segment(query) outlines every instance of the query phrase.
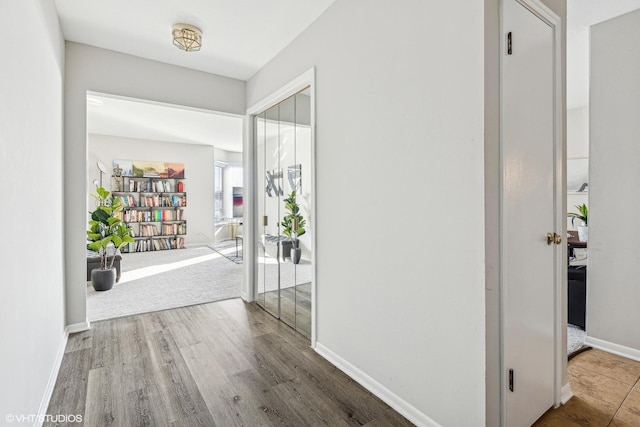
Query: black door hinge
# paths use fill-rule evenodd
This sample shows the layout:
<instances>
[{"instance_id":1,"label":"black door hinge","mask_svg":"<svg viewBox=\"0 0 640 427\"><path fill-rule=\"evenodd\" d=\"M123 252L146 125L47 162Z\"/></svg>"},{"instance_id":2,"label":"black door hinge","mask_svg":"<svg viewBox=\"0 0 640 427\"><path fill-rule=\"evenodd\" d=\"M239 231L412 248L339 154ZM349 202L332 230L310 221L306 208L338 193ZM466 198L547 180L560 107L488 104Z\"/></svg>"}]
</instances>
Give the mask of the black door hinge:
<instances>
[{"instance_id":1,"label":"black door hinge","mask_svg":"<svg viewBox=\"0 0 640 427\"><path fill-rule=\"evenodd\" d=\"M512 32L508 32L507 35L507 55L512 55Z\"/></svg>"},{"instance_id":2,"label":"black door hinge","mask_svg":"<svg viewBox=\"0 0 640 427\"><path fill-rule=\"evenodd\" d=\"M513 369L509 369L509 380L508 378L509 385L509 389L512 393L514 390L514 371Z\"/></svg>"}]
</instances>

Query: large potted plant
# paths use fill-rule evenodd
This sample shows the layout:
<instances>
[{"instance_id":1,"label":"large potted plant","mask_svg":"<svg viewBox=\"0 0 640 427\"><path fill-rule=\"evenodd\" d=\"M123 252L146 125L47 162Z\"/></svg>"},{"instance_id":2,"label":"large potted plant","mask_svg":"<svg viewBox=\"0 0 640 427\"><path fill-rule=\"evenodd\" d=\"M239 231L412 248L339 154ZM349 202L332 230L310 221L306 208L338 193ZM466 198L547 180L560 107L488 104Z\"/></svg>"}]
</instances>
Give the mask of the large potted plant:
<instances>
[{"instance_id":1,"label":"large potted plant","mask_svg":"<svg viewBox=\"0 0 640 427\"><path fill-rule=\"evenodd\" d=\"M588 209L586 204L574 206L578 209L578 213L573 212L566 214L570 219L571 217L572 225L575 225L574 222L576 219L580 221L577 227L578 233L578 237L581 242L587 242L588 238Z\"/></svg>"},{"instance_id":2,"label":"large potted plant","mask_svg":"<svg viewBox=\"0 0 640 427\"><path fill-rule=\"evenodd\" d=\"M91 216L87 233L88 248L100 254L100 268L93 269L91 273L92 285L96 291L103 291L111 289L114 285L116 280L116 270L113 265L117 252L122 246L135 241L131 236L131 230L117 215L124 207L121 201L115 198L109 198L110 192L101 187L97 187L96 194L91 194L99 203L95 211L90 212Z\"/></svg>"},{"instance_id":3,"label":"large potted plant","mask_svg":"<svg viewBox=\"0 0 640 427\"><path fill-rule=\"evenodd\" d=\"M301 250L299 246L299 242L298 238L306 233L305 227L306 221L300 213L300 208L296 200L296 192L292 191L288 197L284 199L285 205L285 209L289 212L283 218L281 225L283 228L282 233L286 236L290 238L292 246L291 251L291 259L294 264L298 264L301 257Z\"/></svg>"}]
</instances>

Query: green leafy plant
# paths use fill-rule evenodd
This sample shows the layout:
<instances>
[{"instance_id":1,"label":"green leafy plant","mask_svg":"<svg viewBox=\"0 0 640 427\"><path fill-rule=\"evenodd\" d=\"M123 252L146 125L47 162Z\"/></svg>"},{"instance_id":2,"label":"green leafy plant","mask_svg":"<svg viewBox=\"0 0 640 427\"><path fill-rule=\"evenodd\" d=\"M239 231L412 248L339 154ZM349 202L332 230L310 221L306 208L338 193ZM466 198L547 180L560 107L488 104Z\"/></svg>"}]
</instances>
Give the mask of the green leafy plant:
<instances>
[{"instance_id":1,"label":"green leafy plant","mask_svg":"<svg viewBox=\"0 0 640 427\"><path fill-rule=\"evenodd\" d=\"M100 254L101 264L101 270L112 269L116 254L116 250L129 243L134 243L134 239L131 236L131 229L117 216L123 210L124 206L119 199L109 198L110 192L102 187L98 187L95 194L90 195L99 202L99 206L91 213L91 219L89 222L89 229L87 232L88 248ZM107 249L111 243L114 247L113 255L109 258Z\"/></svg>"},{"instance_id":2,"label":"green leafy plant","mask_svg":"<svg viewBox=\"0 0 640 427\"><path fill-rule=\"evenodd\" d=\"M572 225L574 225L574 220L578 219L583 222L586 227L588 224L588 209L586 204L581 204L583 205L578 205L574 206L578 209L578 213L572 212L567 214L567 217L571 218Z\"/></svg>"},{"instance_id":3,"label":"green leafy plant","mask_svg":"<svg viewBox=\"0 0 640 427\"><path fill-rule=\"evenodd\" d=\"M282 233L291 239L293 247L297 249L299 243L296 238L304 235L306 231L305 229L306 221L300 213L300 208L296 200L296 192L292 191L288 197L284 199L285 204L285 208L289 213L283 217L281 224L283 228Z\"/></svg>"}]
</instances>

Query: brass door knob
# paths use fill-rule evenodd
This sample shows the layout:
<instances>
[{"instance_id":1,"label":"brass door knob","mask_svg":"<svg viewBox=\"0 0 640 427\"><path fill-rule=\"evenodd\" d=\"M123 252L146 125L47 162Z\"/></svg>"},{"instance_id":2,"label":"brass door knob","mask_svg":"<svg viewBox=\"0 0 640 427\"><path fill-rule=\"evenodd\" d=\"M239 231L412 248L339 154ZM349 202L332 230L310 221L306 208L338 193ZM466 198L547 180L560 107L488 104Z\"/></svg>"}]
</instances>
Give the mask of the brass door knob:
<instances>
[{"instance_id":1,"label":"brass door knob","mask_svg":"<svg viewBox=\"0 0 640 427\"><path fill-rule=\"evenodd\" d=\"M556 233L547 233L547 244L550 245L554 243L557 245L561 244L562 240L561 236Z\"/></svg>"},{"instance_id":2,"label":"brass door knob","mask_svg":"<svg viewBox=\"0 0 640 427\"><path fill-rule=\"evenodd\" d=\"M556 245L560 245L562 241L562 237L556 233L554 233L554 242Z\"/></svg>"}]
</instances>

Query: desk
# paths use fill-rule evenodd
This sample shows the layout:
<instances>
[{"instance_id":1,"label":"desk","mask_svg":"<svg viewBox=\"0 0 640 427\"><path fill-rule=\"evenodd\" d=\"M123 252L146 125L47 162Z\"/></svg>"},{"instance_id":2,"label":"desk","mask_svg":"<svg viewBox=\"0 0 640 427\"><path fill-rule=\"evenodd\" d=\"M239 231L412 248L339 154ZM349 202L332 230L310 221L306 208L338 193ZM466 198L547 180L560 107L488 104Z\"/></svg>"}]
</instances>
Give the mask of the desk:
<instances>
[{"instance_id":1,"label":"desk","mask_svg":"<svg viewBox=\"0 0 640 427\"><path fill-rule=\"evenodd\" d=\"M235 235L236 247L236 256L238 259L239 255L238 248L238 244L239 240L243 245L243 235L239 234L237 234Z\"/></svg>"},{"instance_id":2,"label":"desk","mask_svg":"<svg viewBox=\"0 0 640 427\"><path fill-rule=\"evenodd\" d=\"M583 242L579 240L577 231L568 230L568 234L571 236L567 239L568 246L573 249L578 248L587 248L587 242Z\"/></svg>"}]
</instances>

